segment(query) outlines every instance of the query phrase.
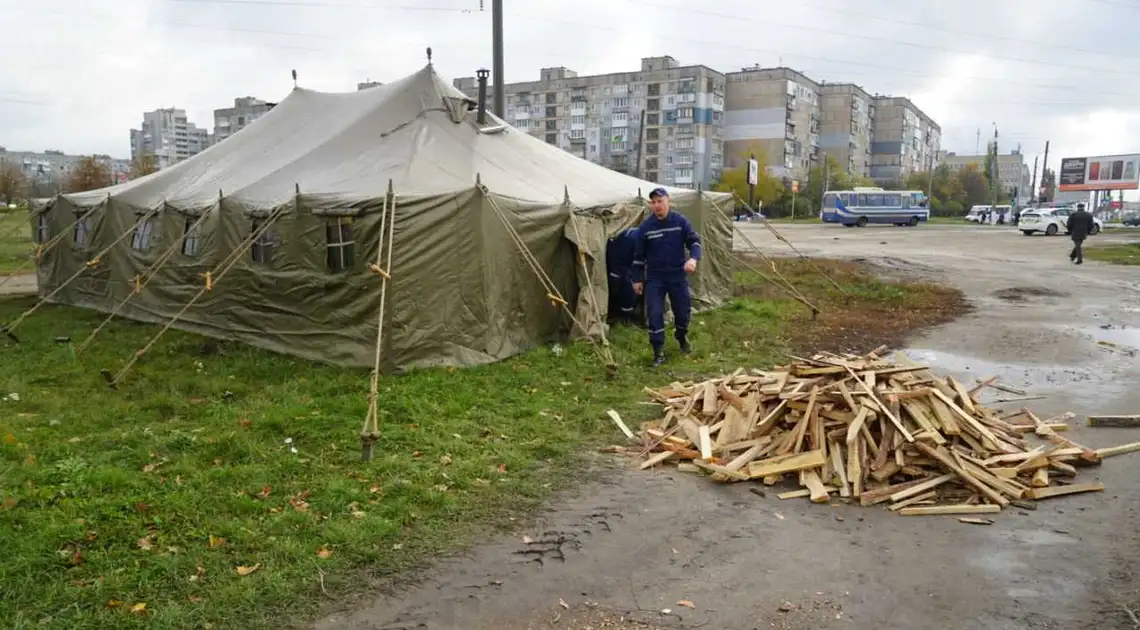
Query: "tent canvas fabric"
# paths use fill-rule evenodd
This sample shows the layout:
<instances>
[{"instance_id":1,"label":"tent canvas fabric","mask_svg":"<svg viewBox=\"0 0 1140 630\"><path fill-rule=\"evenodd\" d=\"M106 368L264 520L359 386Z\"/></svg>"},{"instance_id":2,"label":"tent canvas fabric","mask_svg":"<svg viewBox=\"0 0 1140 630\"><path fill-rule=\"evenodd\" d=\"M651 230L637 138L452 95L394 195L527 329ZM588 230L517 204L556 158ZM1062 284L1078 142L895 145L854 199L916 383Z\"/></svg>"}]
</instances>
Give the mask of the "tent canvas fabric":
<instances>
[{"instance_id":1,"label":"tent canvas fabric","mask_svg":"<svg viewBox=\"0 0 1140 630\"><path fill-rule=\"evenodd\" d=\"M381 221L387 206L394 217L391 276L386 299L382 369L396 371L433 366L482 364L510 357L569 330L572 322L539 281L502 221L507 220L575 313L575 335L601 335L606 315L605 238L640 221L648 209L643 196L654 184L596 165L519 131L490 114L480 126L470 100L427 67L397 82L353 93L324 93L298 88L254 124L196 156L145 177L101 190L60 196L34 206L32 220L38 236L49 238L69 229L71 233L41 256L37 266L40 294L53 302L109 312L122 304L119 315L139 322L168 323L204 287L207 271L217 274L227 257L236 256L237 264L175 322L173 327L322 362L355 367L373 366L382 279L369 269L380 253ZM718 307L730 295L730 273L724 257L732 244L728 194L669 189L673 207L690 219L706 243L704 261L692 281L697 308ZM105 248L107 252L72 282L67 282ZM250 248L249 239L258 230L264 232Z\"/></svg>"}]
</instances>

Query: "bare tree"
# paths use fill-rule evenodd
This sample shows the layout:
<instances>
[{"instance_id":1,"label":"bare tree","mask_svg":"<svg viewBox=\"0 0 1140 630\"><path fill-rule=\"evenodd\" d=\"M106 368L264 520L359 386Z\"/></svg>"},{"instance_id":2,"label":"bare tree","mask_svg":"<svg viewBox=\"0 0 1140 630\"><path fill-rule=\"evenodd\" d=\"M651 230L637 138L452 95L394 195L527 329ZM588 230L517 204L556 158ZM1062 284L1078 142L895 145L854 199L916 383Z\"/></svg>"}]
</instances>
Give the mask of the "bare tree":
<instances>
[{"instance_id":1,"label":"bare tree","mask_svg":"<svg viewBox=\"0 0 1140 630\"><path fill-rule=\"evenodd\" d=\"M86 156L73 166L67 174L66 188L68 192L73 193L88 191L106 187L112 184L110 168L92 156Z\"/></svg>"},{"instance_id":2,"label":"bare tree","mask_svg":"<svg viewBox=\"0 0 1140 630\"><path fill-rule=\"evenodd\" d=\"M25 198L28 193L28 181L21 168L16 164L5 159L0 159L0 197L7 206L16 200Z\"/></svg>"}]
</instances>

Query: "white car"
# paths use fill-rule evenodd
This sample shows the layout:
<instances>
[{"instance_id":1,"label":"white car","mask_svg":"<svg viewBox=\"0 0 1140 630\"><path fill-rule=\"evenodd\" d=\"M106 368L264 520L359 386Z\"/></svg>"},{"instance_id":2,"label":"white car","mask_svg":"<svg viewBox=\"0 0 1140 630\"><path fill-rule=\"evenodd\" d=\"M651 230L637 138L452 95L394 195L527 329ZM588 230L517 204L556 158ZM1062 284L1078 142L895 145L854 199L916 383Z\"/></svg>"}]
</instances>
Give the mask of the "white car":
<instances>
[{"instance_id":1,"label":"white car","mask_svg":"<svg viewBox=\"0 0 1140 630\"><path fill-rule=\"evenodd\" d=\"M1018 227L1024 235L1031 236L1038 231L1050 236L1060 233L1068 233L1066 226L1067 221L1072 211L1067 208L1038 208L1036 209L1029 209L1021 213ZM1094 218L1094 225L1090 235L1097 235L1103 227L1103 222L1098 218Z\"/></svg>"}]
</instances>

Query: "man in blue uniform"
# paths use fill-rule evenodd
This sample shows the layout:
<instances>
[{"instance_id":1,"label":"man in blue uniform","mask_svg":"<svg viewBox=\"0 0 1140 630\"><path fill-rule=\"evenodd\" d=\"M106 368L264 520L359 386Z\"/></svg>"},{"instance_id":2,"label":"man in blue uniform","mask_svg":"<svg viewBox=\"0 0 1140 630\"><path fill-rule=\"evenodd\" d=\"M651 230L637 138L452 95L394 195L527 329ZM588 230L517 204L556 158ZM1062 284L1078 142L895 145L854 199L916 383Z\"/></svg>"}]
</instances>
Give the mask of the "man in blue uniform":
<instances>
[{"instance_id":1,"label":"man in blue uniform","mask_svg":"<svg viewBox=\"0 0 1140 630\"><path fill-rule=\"evenodd\" d=\"M657 188L649 194L652 214L641 223L633 266L634 292L644 295L650 339L654 354L654 366L659 366L665 361L664 346L665 339L664 306L665 297L669 296L676 327L675 335L682 353L688 353L690 348L687 336L691 312L691 297L687 276L695 271L701 256L700 238L683 215L670 211L668 194L664 188Z\"/></svg>"},{"instance_id":2,"label":"man in blue uniform","mask_svg":"<svg viewBox=\"0 0 1140 630\"><path fill-rule=\"evenodd\" d=\"M623 231L607 242L606 263L608 273L609 307L608 312L611 319L624 323L633 323L637 297L633 291L631 275L637 240L637 228L630 228Z\"/></svg>"}]
</instances>

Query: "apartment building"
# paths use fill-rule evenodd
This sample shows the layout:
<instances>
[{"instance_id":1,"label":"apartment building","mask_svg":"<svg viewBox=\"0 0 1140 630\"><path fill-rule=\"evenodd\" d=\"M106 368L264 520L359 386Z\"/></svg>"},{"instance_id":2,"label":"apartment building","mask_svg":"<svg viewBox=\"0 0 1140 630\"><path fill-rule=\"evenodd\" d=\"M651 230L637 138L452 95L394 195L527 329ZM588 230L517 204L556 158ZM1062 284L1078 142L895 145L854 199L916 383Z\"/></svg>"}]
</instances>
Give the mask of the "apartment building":
<instances>
[{"instance_id":1,"label":"apartment building","mask_svg":"<svg viewBox=\"0 0 1140 630\"><path fill-rule=\"evenodd\" d=\"M849 174L861 177L868 177L870 172L874 109L872 96L859 86L851 83L826 83L820 85L820 126L819 147L823 155L830 158Z\"/></svg>"},{"instance_id":2,"label":"apartment building","mask_svg":"<svg viewBox=\"0 0 1140 630\"><path fill-rule=\"evenodd\" d=\"M358 82L357 87L357 91L361 91L372 88L382 86L384 83L380 82L368 80L363 82Z\"/></svg>"},{"instance_id":3,"label":"apartment building","mask_svg":"<svg viewBox=\"0 0 1140 630\"><path fill-rule=\"evenodd\" d=\"M566 67L542 68L538 81L506 84L504 119L514 127L580 157L616 170L675 187L707 187L719 178L723 164L724 150L722 132L724 127L725 75L702 65L681 65L671 56L642 58L639 71L583 76ZM454 86L473 98L479 98L475 77L455 78ZM489 110L494 97L489 85L486 101Z\"/></svg>"},{"instance_id":4,"label":"apartment building","mask_svg":"<svg viewBox=\"0 0 1140 630\"><path fill-rule=\"evenodd\" d=\"M872 135L870 177L880 184L898 184L914 173L927 171L937 166L941 140L941 130L938 125L907 98L876 95L873 99L874 115L872 121Z\"/></svg>"},{"instance_id":5,"label":"apartment building","mask_svg":"<svg viewBox=\"0 0 1140 630\"><path fill-rule=\"evenodd\" d=\"M1031 196L1030 189L1032 184L1030 170L1020 150L1013 150L1008 154L998 155L998 175L1003 192L1011 194L1016 187L1021 197L1025 198ZM980 172L985 172L985 155L959 155L953 152L947 152L941 159L941 164L945 165L954 171L958 171L972 165Z\"/></svg>"},{"instance_id":6,"label":"apartment building","mask_svg":"<svg viewBox=\"0 0 1140 630\"><path fill-rule=\"evenodd\" d=\"M10 151L0 146L0 164L8 164L16 166L24 175L32 189L32 196L50 196L61 191L70 171L85 157L92 157L105 166L110 174L108 185L127 182L129 178L131 164L129 160L117 159L101 154L90 156L67 154L59 150L35 151Z\"/></svg>"},{"instance_id":7,"label":"apartment building","mask_svg":"<svg viewBox=\"0 0 1140 630\"><path fill-rule=\"evenodd\" d=\"M214 110L214 121L213 144L218 143L235 134L249 125L273 108L276 104L248 96L235 98L233 106Z\"/></svg>"},{"instance_id":8,"label":"apartment building","mask_svg":"<svg viewBox=\"0 0 1140 630\"><path fill-rule=\"evenodd\" d=\"M785 67L765 69L754 66L726 75L725 116L724 134L726 168L735 168L745 163L752 153L762 154L768 172L774 176L805 180L819 156L821 123L820 115L821 85L799 72Z\"/></svg>"},{"instance_id":9,"label":"apartment building","mask_svg":"<svg viewBox=\"0 0 1140 630\"><path fill-rule=\"evenodd\" d=\"M166 108L144 113L141 129L130 129L131 151L132 160L137 160L140 155L147 154L155 156L156 166L161 169L200 153L210 146L211 142L209 131L188 121L185 110L176 108Z\"/></svg>"}]
</instances>

